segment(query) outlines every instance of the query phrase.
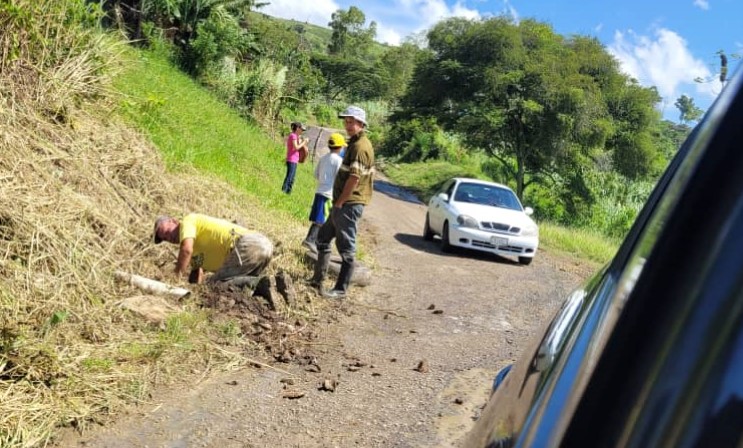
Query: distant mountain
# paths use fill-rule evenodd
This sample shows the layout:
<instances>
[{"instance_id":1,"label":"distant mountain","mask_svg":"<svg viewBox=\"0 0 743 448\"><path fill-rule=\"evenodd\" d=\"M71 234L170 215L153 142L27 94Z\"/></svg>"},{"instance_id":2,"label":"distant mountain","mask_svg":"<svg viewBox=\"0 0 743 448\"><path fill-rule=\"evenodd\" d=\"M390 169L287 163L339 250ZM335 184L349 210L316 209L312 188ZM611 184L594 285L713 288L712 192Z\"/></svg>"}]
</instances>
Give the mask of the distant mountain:
<instances>
[{"instance_id":1,"label":"distant mountain","mask_svg":"<svg viewBox=\"0 0 743 448\"><path fill-rule=\"evenodd\" d=\"M275 21L277 26L281 26L287 29L293 29L298 33L302 33L313 52L326 52L332 36L332 30L328 27L324 27L305 22L271 16L258 11L248 13L253 17L259 17L263 20ZM381 55L390 46L376 42L372 51L377 55ZM328 21L331 21L329 16Z\"/></svg>"}]
</instances>

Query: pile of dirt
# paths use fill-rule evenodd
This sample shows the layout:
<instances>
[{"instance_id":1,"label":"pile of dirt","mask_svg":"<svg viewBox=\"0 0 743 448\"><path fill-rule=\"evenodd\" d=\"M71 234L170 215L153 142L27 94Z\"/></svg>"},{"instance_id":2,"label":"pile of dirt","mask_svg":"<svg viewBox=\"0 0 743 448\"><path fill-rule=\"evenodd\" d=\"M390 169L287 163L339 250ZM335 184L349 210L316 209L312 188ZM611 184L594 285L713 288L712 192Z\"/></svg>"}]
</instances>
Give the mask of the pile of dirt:
<instances>
[{"instance_id":1,"label":"pile of dirt","mask_svg":"<svg viewBox=\"0 0 743 448\"><path fill-rule=\"evenodd\" d=\"M277 361L287 363L292 362L302 365L315 364L316 357L308 347L318 337L311 327L312 322L300 317L291 317L292 313L287 312L290 306L295 305L296 292L291 285L275 279L283 279L285 273L281 272L275 276L263 276L255 287L242 287L226 285L208 289L201 294L204 306L217 310L216 319L237 321L239 324L242 336L251 341ZM284 287L277 288L277 284Z\"/></svg>"}]
</instances>

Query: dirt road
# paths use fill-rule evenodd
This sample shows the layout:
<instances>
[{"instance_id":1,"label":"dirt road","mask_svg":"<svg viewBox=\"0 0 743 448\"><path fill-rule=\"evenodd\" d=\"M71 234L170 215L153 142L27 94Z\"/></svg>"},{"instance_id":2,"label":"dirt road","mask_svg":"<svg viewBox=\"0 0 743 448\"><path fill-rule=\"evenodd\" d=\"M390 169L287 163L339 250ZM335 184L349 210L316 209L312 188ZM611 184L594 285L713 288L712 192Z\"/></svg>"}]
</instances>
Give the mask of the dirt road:
<instances>
[{"instance_id":1,"label":"dirt road","mask_svg":"<svg viewBox=\"0 0 743 448\"><path fill-rule=\"evenodd\" d=\"M364 212L362 236L366 248L371 248L377 264L372 285L355 291L351 299L334 306L331 320L322 331L316 353L320 372L308 371L307 366L278 364L298 378L291 388L305 394L297 399L282 398L287 375L275 370L251 368L205 380L193 388L155 397L152 405L121 419L117 424L63 442L69 446L102 447L329 447L333 446L406 447L456 446L484 403L497 370L517 357L526 341L559 305L563 297L595 268L541 250L533 264L525 268L511 260L469 252L444 255L436 242L426 242L420 237L426 207L380 179L372 204ZM337 382L334 392L317 389L325 379ZM423 368L415 370L423 360Z\"/></svg>"}]
</instances>

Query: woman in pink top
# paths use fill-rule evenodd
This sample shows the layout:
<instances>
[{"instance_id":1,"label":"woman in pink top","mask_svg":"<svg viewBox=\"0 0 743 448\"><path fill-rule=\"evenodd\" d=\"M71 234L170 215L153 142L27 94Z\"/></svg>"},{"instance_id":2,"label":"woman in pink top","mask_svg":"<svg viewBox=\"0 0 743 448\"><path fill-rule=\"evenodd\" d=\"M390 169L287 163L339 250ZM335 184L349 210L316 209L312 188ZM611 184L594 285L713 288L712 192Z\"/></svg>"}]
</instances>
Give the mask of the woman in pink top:
<instances>
[{"instance_id":1,"label":"woman in pink top","mask_svg":"<svg viewBox=\"0 0 743 448\"><path fill-rule=\"evenodd\" d=\"M292 131L287 139L286 145L287 149L286 158L286 163L287 169L285 178L283 184L282 191L287 194L291 193L296 173L297 165L300 160L300 151L302 150L307 151L307 141L300 136L307 128L300 122L292 122L291 127Z\"/></svg>"}]
</instances>

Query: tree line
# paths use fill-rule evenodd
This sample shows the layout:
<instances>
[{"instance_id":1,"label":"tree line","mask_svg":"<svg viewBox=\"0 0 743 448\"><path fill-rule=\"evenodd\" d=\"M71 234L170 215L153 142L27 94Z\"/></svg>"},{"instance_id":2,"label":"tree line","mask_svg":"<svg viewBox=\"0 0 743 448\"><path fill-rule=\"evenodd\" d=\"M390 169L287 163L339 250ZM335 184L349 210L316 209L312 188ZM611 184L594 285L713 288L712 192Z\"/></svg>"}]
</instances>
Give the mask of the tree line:
<instances>
[{"instance_id":1,"label":"tree line","mask_svg":"<svg viewBox=\"0 0 743 448\"><path fill-rule=\"evenodd\" d=\"M664 121L656 107L662 98L654 87L644 87L621 71L618 62L597 39L586 36L562 36L545 23L530 19L517 22L506 16L475 20L452 18L437 23L424 34L413 36L397 47L376 43L376 23L368 22L361 8L338 9L329 19L328 30L298 22L276 20L258 13L263 5L255 0L112 0L101 2L109 26L121 28L134 42L167 51L174 61L244 114L272 131L297 118L320 124L332 124L336 109L350 102L362 103L371 112L372 137L383 158L404 164L444 159L454 164L478 164L483 175L512 186L523 201L533 205L539 218L575 225L589 225L618 236L627 229L653 183L702 113L687 95L677 99L681 124Z\"/></svg>"}]
</instances>

